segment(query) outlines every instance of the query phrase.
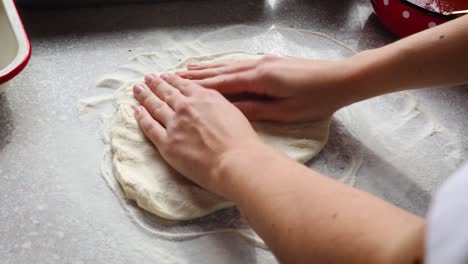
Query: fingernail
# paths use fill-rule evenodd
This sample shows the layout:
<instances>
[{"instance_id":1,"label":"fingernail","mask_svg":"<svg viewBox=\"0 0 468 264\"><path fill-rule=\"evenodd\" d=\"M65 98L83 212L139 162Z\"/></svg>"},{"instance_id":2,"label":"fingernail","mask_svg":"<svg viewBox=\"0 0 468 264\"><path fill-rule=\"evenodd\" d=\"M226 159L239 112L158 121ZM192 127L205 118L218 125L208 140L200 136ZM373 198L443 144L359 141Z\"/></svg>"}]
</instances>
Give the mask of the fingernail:
<instances>
[{"instance_id":1,"label":"fingernail","mask_svg":"<svg viewBox=\"0 0 468 264\"><path fill-rule=\"evenodd\" d=\"M139 106L133 105L132 106L132 107L134 111L135 114L139 113L141 109L140 108Z\"/></svg>"},{"instance_id":2,"label":"fingernail","mask_svg":"<svg viewBox=\"0 0 468 264\"><path fill-rule=\"evenodd\" d=\"M180 76L186 74L186 71L176 71L175 74Z\"/></svg>"},{"instance_id":3,"label":"fingernail","mask_svg":"<svg viewBox=\"0 0 468 264\"><path fill-rule=\"evenodd\" d=\"M144 89L143 85L139 84L137 84L133 87L134 93L138 94L142 92Z\"/></svg>"},{"instance_id":4,"label":"fingernail","mask_svg":"<svg viewBox=\"0 0 468 264\"><path fill-rule=\"evenodd\" d=\"M187 66L189 68L194 68L199 67L199 64L197 63L192 63Z\"/></svg>"}]
</instances>

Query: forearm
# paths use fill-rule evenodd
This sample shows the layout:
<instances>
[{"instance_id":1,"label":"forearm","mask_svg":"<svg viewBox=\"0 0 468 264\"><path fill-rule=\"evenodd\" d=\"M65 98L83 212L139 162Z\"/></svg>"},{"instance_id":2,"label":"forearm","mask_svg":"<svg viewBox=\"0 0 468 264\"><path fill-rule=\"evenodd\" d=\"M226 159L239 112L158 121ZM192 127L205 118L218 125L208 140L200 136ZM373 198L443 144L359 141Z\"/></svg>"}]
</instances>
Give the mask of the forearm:
<instances>
[{"instance_id":1,"label":"forearm","mask_svg":"<svg viewBox=\"0 0 468 264\"><path fill-rule=\"evenodd\" d=\"M224 171L225 195L236 203L249 222L265 241L270 248L281 261L287 263L301 263L315 261L329 263L362 263L366 262L379 263L389 261L397 255L403 258L397 263L405 263L405 258L400 250L399 245L406 243L414 248L407 253L413 257L421 253L421 241L410 242L425 224L421 219L370 195L339 183L314 172L306 167L293 161L274 151L265 150L257 155L236 155Z\"/></svg>"},{"instance_id":2,"label":"forearm","mask_svg":"<svg viewBox=\"0 0 468 264\"><path fill-rule=\"evenodd\" d=\"M379 95L392 92L411 89L455 85L468 83L468 15L442 25L419 33L378 49L371 50L360 53L346 60L351 70L349 81L352 85L348 90L353 102Z\"/></svg>"}]
</instances>

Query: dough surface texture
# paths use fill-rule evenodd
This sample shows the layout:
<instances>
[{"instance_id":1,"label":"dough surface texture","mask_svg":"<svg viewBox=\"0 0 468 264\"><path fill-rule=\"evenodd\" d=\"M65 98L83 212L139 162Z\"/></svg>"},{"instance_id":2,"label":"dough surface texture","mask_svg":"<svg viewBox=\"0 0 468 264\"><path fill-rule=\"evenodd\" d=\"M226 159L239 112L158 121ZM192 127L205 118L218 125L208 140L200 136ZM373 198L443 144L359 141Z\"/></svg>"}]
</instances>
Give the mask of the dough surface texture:
<instances>
[{"instance_id":1,"label":"dough surface texture","mask_svg":"<svg viewBox=\"0 0 468 264\"><path fill-rule=\"evenodd\" d=\"M144 135L135 120L131 106L139 104L133 96L132 85L118 91L116 95L116 110L113 116L110 131L114 173L127 198L136 202L138 206L154 214L164 218L175 220L188 220L206 215L223 208L234 206L232 202L226 200L199 187L186 179L170 167L162 158L157 150ZM304 163L318 154L327 141L330 119L322 121L293 124L287 124L264 122L252 122L253 126L263 141L295 160ZM178 65L173 71L185 68L188 63L218 61L233 61L243 59L256 59L262 56L243 53L227 53L200 57L193 57ZM268 166L268 164L262 164L258 166Z\"/></svg>"}]
</instances>

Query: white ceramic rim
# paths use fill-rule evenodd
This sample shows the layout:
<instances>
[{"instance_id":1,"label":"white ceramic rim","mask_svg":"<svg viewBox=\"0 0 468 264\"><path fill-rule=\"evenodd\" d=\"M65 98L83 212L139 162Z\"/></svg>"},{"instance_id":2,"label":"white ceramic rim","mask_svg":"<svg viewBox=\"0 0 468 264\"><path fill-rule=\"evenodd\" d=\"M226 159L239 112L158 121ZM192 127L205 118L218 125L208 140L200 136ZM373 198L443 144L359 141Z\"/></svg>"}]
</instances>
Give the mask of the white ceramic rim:
<instances>
[{"instance_id":1,"label":"white ceramic rim","mask_svg":"<svg viewBox=\"0 0 468 264\"><path fill-rule=\"evenodd\" d=\"M13 60L4 68L0 70L0 84L6 82L18 74L24 67L27 63L29 59L31 52L30 44L23 26L18 14L15 6L12 0L0 0L4 7L4 10L12 28L12 30L17 41L18 46L17 53Z\"/></svg>"}]
</instances>

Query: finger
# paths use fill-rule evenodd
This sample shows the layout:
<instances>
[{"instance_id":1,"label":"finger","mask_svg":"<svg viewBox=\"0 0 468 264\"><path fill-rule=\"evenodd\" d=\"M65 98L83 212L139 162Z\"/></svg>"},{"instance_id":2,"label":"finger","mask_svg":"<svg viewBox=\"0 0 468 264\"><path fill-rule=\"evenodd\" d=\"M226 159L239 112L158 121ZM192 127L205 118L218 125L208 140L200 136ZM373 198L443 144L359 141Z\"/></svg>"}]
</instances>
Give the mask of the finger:
<instances>
[{"instance_id":1,"label":"finger","mask_svg":"<svg viewBox=\"0 0 468 264\"><path fill-rule=\"evenodd\" d=\"M194 82L186 79L184 79L174 74L166 73L160 76L165 81L172 87L178 90L183 94L188 96L193 94L197 89L202 88L197 86Z\"/></svg>"},{"instance_id":2,"label":"finger","mask_svg":"<svg viewBox=\"0 0 468 264\"><path fill-rule=\"evenodd\" d=\"M253 78L253 72L247 71L245 72L219 75L217 76L201 80L194 80L195 83L203 87L217 90L222 93L228 94L241 93L248 92L255 93L255 87L251 85Z\"/></svg>"},{"instance_id":3,"label":"finger","mask_svg":"<svg viewBox=\"0 0 468 264\"><path fill-rule=\"evenodd\" d=\"M135 117L139 125L143 132L157 148L164 142L167 136L167 133L163 126L151 116L149 112L142 106L134 106L133 108L135 113Z\"/></svg>"},{"instance_id":4,"label":"finger","mask_svg":"<svg viewBox=\"0 0 468 264\"><path fill-rule=\"evenodd\" d=\"M233 104L250 120L258 120L258 121L262 120L267 121L265 120L276 121L286 121L285 117L281 110L283 106L284 106L282 102L273 102L251 101L240 101Z\"/></svg>"},{"instance_id":5,"label":"finger","mask_svg":"<svg viewBox=\"0 0 468 264\"><path fill-rule=\"evenodd\" d=\"M145 81L150 89L163 101L166 102L173 110L173 103L175 99L178 99L183 96L179 90L173 87L165 81L159 77L154 74L150 74L145 76Z\"/></svg>"},{"instance_id":6,"label":"finger","mask_svg":"<svg viewBox=\"0 0 468 264\"><path fill-rule=\"evenodd\" d=\"M173 110L163 101L157 96L149 88L144 85L140 84L136 84L133 88L135 98L139 101L141 105L145 107L152 117L162 124L166 128L168 123L172 119L175 114Z\"/></svg>"},{"instance_id":7,"label":"finger","mask_svg":"<svg viewBox=\"0 0 468 264\"><path fill-rule=\"evenodd\" d=\"M180 76L180 77L185 79L196 80L203 79L215 76L224 73L223 69L225 68L223 67L216 67L218 68L213 68L198 70L180 71L176 72L176 75Z\"/></svg>"},{"instance_id":8,"label":"finger","mask_svg":"<svg viewBox=\"0 0 468 264\"><path fill-rule=\"evenodd\" d=\"M258 60L241 60L243 61L231 62L218 67L213 68L197 69L195 70L179 71L175 73L182 78L194 80L198 80L213 77L218 75L232 73L236 72L245 71L254 67L257 61Z\"/></svg>"},{"instance_id":9,"label":"finger","mask_svg":"<svg viewBox=\"0 0 468 264\"><path fill-rule=\"evenodd\" d=\"M187 69L190 70L198 70L211 68L215 68L220 67L226 65L226 63L224 62L215 62L211 63L191 63L187 65Z\"/></svg>"}]
</instances>

